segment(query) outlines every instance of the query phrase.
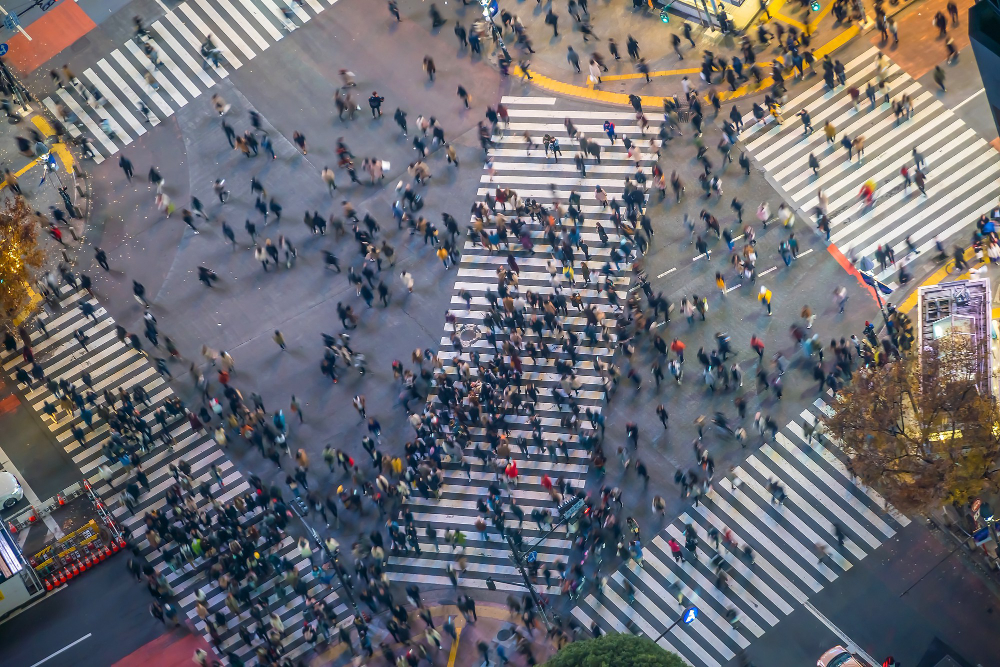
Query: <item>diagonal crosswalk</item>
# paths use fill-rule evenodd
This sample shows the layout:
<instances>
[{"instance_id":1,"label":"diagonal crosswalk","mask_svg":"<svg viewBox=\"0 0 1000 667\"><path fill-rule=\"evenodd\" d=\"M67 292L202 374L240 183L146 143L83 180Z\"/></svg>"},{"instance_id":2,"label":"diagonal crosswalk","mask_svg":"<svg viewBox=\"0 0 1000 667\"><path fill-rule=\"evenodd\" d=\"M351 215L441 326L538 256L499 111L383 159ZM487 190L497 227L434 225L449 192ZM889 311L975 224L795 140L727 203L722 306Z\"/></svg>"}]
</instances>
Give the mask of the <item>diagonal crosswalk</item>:
<instances>
[{"instance_id":1,"label":"diagonal crosswalk","mask_svg":"<svg viewBox=\"0 0 1000 667\"><path fill-rule=\"evenodd\" d=\"M567 298L575 291L613 324L616 310L598 288L598 276L620 239L609 219L610 209L602 209L595 199L595 186L601 184L610 199L622 197L625 177L635 175L636 168L619 138L613 147L601 129L605 120L616 122L619 136L627 135L649 156L649 141L640 137L633 113L576 110L554 111L554 98L504 97L501 102L508 107L510 123L490 151L492 170L484 170L478 194L480 202L500 188L510 188L523 200L531 198L551 208L557 200L565 207L572 191L580 195L584 220L579 232L589 247L590 261L576 250L572 284L564 277L560 289ZM547 537L530 518L533 509L554 511L557 505L542 484L543 475L568 482L574 490L583 488L590 464L589 453L580 442L579 433L562 423L570 408L556 404L553 390L560 388L562 378L554 361L569 358L558 349L561 340L546 330L543 340L556 350L550 360L541 354L534 361L522 353L523 384L534 383L539 393L535 411L540 420L542 441L551 448L561 439L567 442L568 457L537 451L528 414L523 411L507 416L512 457L520 471L518 486L505 489L504 498L513 498L527 516L523 525L524 542L538 553L538 563L550 565L559 559L566 563L572 543L563 527ZM508 252L513 255L519 270L517 285L520 294L552 295L554 288L547 264L555 256L541 222L528 221L534 252L525 251L514 237L509 248L501 246L492 252L475 241L465 242L450 306L456 324L446 324L438 352L448 373L456 373L451 334L463 331L463 358L467 360L471 350L479 352L485 365L497 351L488 340L484 317L490 310L489 293L499 294L497 270L508 267ZM465 533L468 571L461 580L462 586L483 588L489 575L500 590L520 590L520 577L504 542L490 524L486 540L476 531L477 501L486 497L491 482L502 486L503 467L495 470L475 457L475 448L491 449L483 428L471 429L471 440L463 455L471 465L470 478L455 462L447 465L440 499L411 497L408 503L418 526L432 526L441 534L448 528ZM595 339L587 339L585 314L570 305L562 325L581 339L574 371L579 382L576 398L580 406L580 431L589 428L584 410L603 411L606 386L596 362L609 362L614 351L613 325ZM448 545L437 551L434 545L420 541L421 553L389 557L390 577L400 581L445 585L450 583L444 571L456 556ZM601 165L588 160L586 178L580 178L572 160L578 146L567 135L563 120L569 117L579 131L602 146ZM621 303L625 303L628 284L625 262L609 271ZM541 144L546 132L559 139L563 153L559 159L547 158ZM610 243L604 247L595 228L599 221L607 231ZM529 455L525 455L513 443L518 436L526 438ZM584 282L581 266L585 260L593 274L589 286ZM540 339L528 327L523 341L538 344ZM650 181L653 160L643 159L642 168ZM529 154L523 132L528 132L536 146ZM507 340L507 333L497 330L498 345ZM507 508L508 525L518 522ZM471 298L469 306L461 293L467 292ZM572 221L567 217L564 224L571 229ZM514 216L509 204L507 216Z\"/></svg>"},{"instance_id":2,"label":"diagonal crosswalk","mask_svg":"<svg viewBox=\"0 0 1000 667\"><path fill-rule=\"evenodd\" d=\"M640 631L652 639L660 636L690 604L699 607L699 616L691 625L679 624L658 642L696 667L720 667L811 597L845 573L910 522L888 505L875 491L855 484L838 447L825 435L808 439L802 425L815 423L817 416L832 408L820 398L738 466L699 504L689 508L645 546L643 568L631 561L609 577L603 593L592 592L583 596L572 614L588 628L595 622L606 632ZM675 562L668 539L685 546L685 530L690 523L698 536L697 556L683 548L684 563ZM728 527L736 543L717 547L706 535L712 527L724 535ZM769 486L772 480L780 484L787 498L781 506L774 504ZM717 564L722 559L729 585L719 588ZM751 547L754 557L752 565L741 553L745 544ZM634 588L634 604L627 601L626 581ZM842 530L843 546L838 544L834 523ZM828 555L819 562L817 545L822 545ZM735 625L726 614L732 609L738 614Z\"/></svg>"},{"instance_id":3,"label":"diagonal crosswalk","mask_svg":"<svg viewBox=\"0 0 1000 667\"><path fill-rule=\"evenodd\" d=\"M52 417L45 414L46 404L58 405L60 397L52 392L46 382L32 382L31 387L16 380L19 367L28 370L20 351L4 352L0 359L4 372L18 385L27 404L40 415L55 439L63 446L84 477L91 479L97 492L107 500L118 523L141 548L147 561L165 576L182 610L201 631L207 630L195 611L197 589L203 589L208 597L209 611L224 613L228 625L220 630L222 651L233 651L246 660L253 655L238 636L238 626L251 624L245 613L241 619L230 613L225 604L226 592L219 589L208 571L208 561L201 559L177 569L167 564L163 549L153 549L145 537L144 514L154 509L162 510L167 506L166 491L176 483L171 468L184 460L190 465L195 489L203 480L214 484L212 465L218 465L224 485L213 493L214 499L224 504L250 491L250 484L228 459L223 449L209 435L194 431L185 417L169 425L176 444L170 449L159 440L161 429L152 412L175 397L170 387L156 371L147 356L119 340L115 322L97 300L84 291L62 287L58 305L47 314L41 315L47 334L40 329L31 334L34 356L48 379L70 382L84 394L88 393L82 374L90 374L94 395L92 428L88 428L78 409L57 411ZM114 489L100 479L98 467L107 462L103 449L110 436L110 427L99 411L107 403L102 393L105 388L116 395L119 386L131 391L138 384L149 395L149 404L135 403L151 428L155 443L141 459L150 488L140 496L134 515L113 499L132 476L117 462L112 466ZM285 606L273 579L261 582L251 598L280 615L289 632L285 641L286 652L294 658L311 648L302 637L303 605ZM339 596L312 577L309 561L301 556L294 539L286 535L274 552L295 565L309 585L310 595L334 604L338 622L350 617L348 606L339 602ZM198 511L210 511L213 501L193 491L189 495ZM240 519L246 529L262 520L263 513L251 509ZM85 350L73 335L81 328L89 336ZM93 319L83 314L82 303L96 308ZM85 431L82 443L73 434L74 426Z\"/></svg>"},{"instance_id":4,"label":"diagonal crosswalk","mask_svg":"<svg viewBox=\"0 0 1000 667\"><path fill-rule=\"evenodd\" d=\"M67 85L42 100L47 109L63 121L72 137L88 135L95 162L100 163L146 133L147 127L157 125L224 79L298 27L314 18L338 0L309 0L303 4L287 0L186 0L151 25L148 43L156 52L160 65L156 66L144 51L143 44L133 38L94 65L77 74L80 85ZM209 36L223 56L217 67L201 55L201 46ZM95 87L105 101L100 105L94 105L89 91ZM104 121L115 136L111 136L101 127ZM140 109L143 105L150 111L147 117ZM286 20L284 10L291 10L291 17ZM154 84L146 80L151 73Z\"/></svg>"},{"instance_id":5,"label":"diagonal crosswalk","mask_svg":"<svg viewBox=\"0 0 1000 667\"><path fill-rule=\"evenodd\" d=\"M786 199L807 221L815 221L820 189L827 195L832 242L845 256L872 256L880 244L903 248L907 236L921 252L933 248L936 237L946 244L950 236L964 239L975 227L976 220L995 203L997 182L1000 175L1000 155L939 100L888 58L883 72L890 100L895 101L908 94L914 107L910 119L898 122L892 104L877 94L874 109L864 95L870 81L877 89L879 49L873 47L845 64L847 84L829 92L821 79L782 106L783 126L767 118L767 125L757 124L749 113L740 137L748 155L760 165ZM904 165L914 174L914 148L925 158L926 197L914 186L905 189L900 171ZM845 135L851 138L865 137L864 158L850 160L840 141ZM858 195L864 183L871 179L877 183L875 206L867 206ZM805 109L810 116L814 132L806 136L798 114ZM836 143L828 143L823 130L828 121L837 131ZM817 175L807 166L810 153L818 159L820 167ZM849 91L853 86L862 93L856 110Z\"/></svg>"}]
</instances>

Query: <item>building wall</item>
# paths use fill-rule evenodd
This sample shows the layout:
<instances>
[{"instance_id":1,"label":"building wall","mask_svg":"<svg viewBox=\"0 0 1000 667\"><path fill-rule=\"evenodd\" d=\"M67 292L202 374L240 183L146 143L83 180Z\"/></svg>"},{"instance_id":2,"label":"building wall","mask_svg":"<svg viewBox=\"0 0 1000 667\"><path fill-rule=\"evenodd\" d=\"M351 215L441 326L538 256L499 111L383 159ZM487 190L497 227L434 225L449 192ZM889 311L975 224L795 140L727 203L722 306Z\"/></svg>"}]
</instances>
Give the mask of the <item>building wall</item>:
<instances>
[{"instance_id":1,"label":"building wall","mask_svg":"<svg viewBox=\"0 0 1000 667\"><path fill-rule=\"evenodd\" d=\"M995 125L1000 133L1000 0L983 0L969 9L969 34Z\"/></svg>"}]
</instances>

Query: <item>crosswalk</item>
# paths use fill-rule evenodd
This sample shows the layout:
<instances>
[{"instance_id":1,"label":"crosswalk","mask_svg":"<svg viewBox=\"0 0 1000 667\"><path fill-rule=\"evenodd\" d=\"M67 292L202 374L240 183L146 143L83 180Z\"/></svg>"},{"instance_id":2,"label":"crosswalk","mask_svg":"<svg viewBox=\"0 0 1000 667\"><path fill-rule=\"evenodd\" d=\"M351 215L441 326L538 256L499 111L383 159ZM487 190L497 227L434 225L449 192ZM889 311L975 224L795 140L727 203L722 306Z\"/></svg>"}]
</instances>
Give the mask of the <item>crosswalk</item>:
<instances>
[{"instance_id":1,"label":"crosswalk","mask_svg":"<svg viewBox=\"0 0 1000 667\"><path fill-rule=\"evenodd\" d=\"M609 220L610 209L602 209L595 199L595 186L601 184L610 199L622 197L624 179L637 171L620 138L613 147L601 129L605 120L615 121L619 135L627 135L646 153L641 166L651 180L649 141L640 137L633 113L554 110L554 97L503 97L511 121L491 152L492 171L485 169L478 192L480 202L499 188L510 188L523 199L533 198L549 208L558 200L565 207L572 191L580 195L584 222L579 229L590 250L591 285L585 285L582 275L583 254L575 251L573 285L564 277L561 291L568 297L575 291L613 322L615 309L596 288L598 276L620 238ZM538 563L567 562L572 543L563 527L546 538L529 516L534 509L554 511L556 505L542 483L542 476L568 481L574 489L583 489L590 460L576 433L561 424L569 409L560 409L551 393L562 381L553 361L539 356L536 363L522 353L523 383L534 382L540 394L535 410L541 421L542 438L548 447L563 438L568 444L568 461L560 453L557 461L535 450L527 414L509 416L511 455L519 470L519 483L508 491L527 516L523 525L524 543L538 553ZM520 576L499 534L490 526L487 541L476 531L477 500L485 498L489 484L504 474L483 465L473 452L477 443L489 451L483 428L474 429L464 458L472 464L471 481L455 463L447 465L441 500L410 497L409 506L419 526L431 525L440 532L459 529L466 535L467 572L460 582L465 587L484 587L489 576L500 590L521 590ZM498 292L497 268L507 267L508 250L502 247L492 253L473 241L465 242L450 305L456 324L446 324L439 352L447 372L456 372L450 361L455 355L450 337L457 330L463 333L465 360L474 348L486 363L495 354L482 319L490 309L487 291ZM575 372L580 385L576 395L581 408L581 430L589 427L583 410L603 411L606 387L596 363L612 359L614 335L591 344L584 333L586 319L571 305L563 327L581 337ZM509 249L519 267L518 288L522 297L529 290L543 296L554 292L547 263L554 255L540 223L529 222L534 254L524 251L514 238ZM444 571L456 556L447 545L439 552L421 539L421 553L389 558L390 577L400 581L445 585L450 583ZM580 178L572 159L578 147L567 135L563 120L569 117L579 131L602 146L601 164L588 160L586 178ZM563 153L559 159L547 158L541 145L546 132L559 139ZM611 268L620 301L625 303L628 284L625 262L619 270ZM520 435L528 441L529 459L512 442ZM609 246L603 246L595 227L599 221L608 232ZM527 131L536 147L529 152L523 135ZM561 342L546 332L545 341L556 348ZM539 342L529 328L523 340ZM464 290L471 294L471 308L461 295ZM506 333L497 333L499 343L507 339ZM507 521L518 523L508 510Z\"/></svg>"},{"instance_id":2,"label":"crosswalk","mask_svg":"<svg viewBox=\"0 0 1000 667\"><path fill-rule=\"evenodd\" d=\"M699 609L698 619L689 624L679 623L658 643L696 667L720 667L803 603L861 561L911 521L886 504L876 492L853 483L840 450L825 436L808 440L802 427L832 408L821 398L733 470L699 505L691 507L643 546L644 567L629 563L610 576L603 594L592 592L581 597L572 614L588 629L594 621L606 632L638 632L656 639L691 605ZM693 525L698 537L697 559L684 549L685 563L675 562L668 541L672 538L684 547L687 524ZM731 529L736 545L716 547L706 534L713 527L722 534ZM774 479L782 486L787 498L780 507L773 503L769 483ZM716 563L721 555L728 575L728 587L718 587ZM745 545L752 547L754 559L752 564L740 554ZM635 588L633 605L627 601L626 580ZM844 538L842 548L838 543L833 523L839 524ZM828 554L820 563L817 545L822 545ZM726 615L732 609L738 614L734 625Z\"/></svg>"},{"instance_id":3,"label":"crosswalk","mask_svg":"<svg viewBox=\"0 0 1000 667\"><path fill-rule=\"evenodd\" d=\"M225 606L225 592L219 589L202 560L174 571L165 561L163 549L154 550L145 537L144 513L166 507L166 490L175 483L170 467L185 460L190 466L195 488L203 481L212 482L212 465L220 466L224 487L213 486L215 499L224 504L251 490L249 483L211 436L194 431L185 418L170 427L177 444L170 450L157 439L160 429L152 413L175 395L147 357L118 340L115 322L99 302L85 291L64 286L56 309L41 315L47 334L40 329L31 334L34 356L49 379L68 381L86 394L83 373L89 373L96 398L92 429L88 429L77 409L70 415L64 410L50 417L44 413L45 403L60 404L45 382L28 386L16 380L17 368L28 369L19 350L0 355L3 370L19 387L26 403L39 414L52 434L113 510L116 521L140 546L148 562L167 578L181 609L201 631L207 630L195 611L197 589L205 590L210 612L223 611L229 625L220 631L223 652L231 650L247 660L253 655L238 636L238 625L248 625L252 619L235 617ZM151 427L157 444L141 460L151 488L141 495L133 516L116 499L115 490L102 481L97 468L106 461L102 448L109 437L109 427L97 408L106 403L101 394L105 387L115 394L120 386L130 391L137 385L144 387L151 405L136 404ZM302 637L303 605L285 607L279 600L272 580L261 583L252 599L279 613L289 633L284 643L293 658L310 648ZM339 601L339 595L313 578L308 560L302 557L293 538L286 536L275 553L295 564L309 585L310 594L335 604L338 623L350 617L348 607ZM130 476L117 461L113 466L115 487L120 491ZM190 494L198 511L211 509L211 501L196 493ZM246 528L262 519L260 511L242 517ZM89 337L85 350L73 335L81 327ZM84 315L80 305L88 303L96 310L93 318ZM71 432L74 426L85 431L82 445Z\"/></svg>"},{"instance_id":4,"label":"crosswalk","mask_svg":"<svg viewBox=\"0 0 1000 667\"><path fill-rule=\"evenodd\" d=\"M947 244L949 237L967 238L979 216L996 203L996 189L1000 172L1000 154L938 100L936 92L927 90L888 58L885 79L891 101L909 94L914 108L910 119L897 123L892 104L877 96L874 110L864 95L869 81L877 88L878 48L872 48L845 64L847 84L829 92L821 78L782 107L784 125L754 123L753 114L747 114L740 138L748 155L757 162L803 219L814 222L820 189L827 194L832 243L846 256L872 257L879 245L888 243L901 251L907 236L921 252L934 247L935 237ZM900 170L905 164L913 175L915 148L925 158L926 198L914 185L905 190ZM845 135L851 138L865 136L864 158L851 161L840 142ZM870 208L858 195L867 180L876 181L876 203ZM807 137L797 114L806 109L815 131ZM836 143L828 143L823 129L828 120L837 129ZM811 153L819 160L820 170L815 176L807 163ZM856 111L849 92L855 86L862 94Z\"/></svg>"},{"instance_id":5,"label":"crosswalk","mask_svg":"<svg viewBox=\"0 0 1000 667\"><path fill-rule=\"evenodd\" d=\"M226 0L186 0L151 25L149 43L155 51L160 65L155 65L138 40L131 39L85 70L76 73L79 84L65 86L42 100L47 109L64 121L71 136L89 135L95 162L100 163L197 98L298 27L313 19L337 0ZM218 67L202 56L201 47L209 36L222 55ZM89 92L93 87L103 96L104 104L95 105ZM285 10L291 10L291 18L285 18ZM105 121L113 136L102 127ZM144 105L149 114L140 111Z\"/></svg>"}]
</instances>

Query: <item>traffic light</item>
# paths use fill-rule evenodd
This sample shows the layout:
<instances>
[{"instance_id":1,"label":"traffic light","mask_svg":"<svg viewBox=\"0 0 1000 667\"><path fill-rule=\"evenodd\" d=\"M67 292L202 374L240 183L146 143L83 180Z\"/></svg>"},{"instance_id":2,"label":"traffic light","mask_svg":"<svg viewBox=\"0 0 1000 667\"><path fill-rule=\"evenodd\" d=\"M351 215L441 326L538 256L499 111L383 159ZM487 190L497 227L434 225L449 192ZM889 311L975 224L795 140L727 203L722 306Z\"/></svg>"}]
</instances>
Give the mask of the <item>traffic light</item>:
<instances>
[{"instance_id":1,"label":"traffic light","mask_svg":"<svg viewBox=\"0 0 1000 667\"><path fill-rule=\"evenodd\" d=\"M661 22L665 23L669 23L669 14L667 10L666 9L662 9L660 13L660 18Z\"/></svg>"},{"instance_id":2,"label":"traffic light","mask_svg":"<svg viewBox=\"0 0 1000 667\"><path fill-rule=\"evenodd\" d=\"M882 663L882 667L899 667L899 665L891 655Z\"/></svg>"},{"instance_id":3,"label":"traffic light","mask_svg":"<svg viewBox=\"0 0 1000 667\"><path fill-rule=\"evenodd\" d=\"M810 9L814 12L819 12L821 8L821 3L817 0L813 0L810 5Z\"/></svg>"}]
</instances>

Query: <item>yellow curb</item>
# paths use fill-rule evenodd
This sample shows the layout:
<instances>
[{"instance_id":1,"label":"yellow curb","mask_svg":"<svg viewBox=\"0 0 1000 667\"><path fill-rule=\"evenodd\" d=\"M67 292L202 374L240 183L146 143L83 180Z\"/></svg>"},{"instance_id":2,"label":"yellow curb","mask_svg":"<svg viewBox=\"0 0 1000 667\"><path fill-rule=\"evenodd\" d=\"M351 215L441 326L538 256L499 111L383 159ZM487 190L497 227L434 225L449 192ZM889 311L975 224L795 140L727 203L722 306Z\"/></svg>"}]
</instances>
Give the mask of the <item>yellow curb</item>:
<instances>
[{"instance_id":1,"label":"yellow curb","mask_svg":"<svg viewBox=\"0 0 1000 667\"><path fill-rule=\"evenodd\" d=\"M834 51L858 34L860 30L856 24L840 33L830 41L815 50L814 54L816 61L820 61L824 56ZM747 83L740 87L735 91L724 91L718 95L721 101L726 101L740 97L751 91L751 84ZM755 90L760 90L768 87L773 84L773 77L766 77L756 86Z\"/></svg>"},{"instance_id":2,"label":"yellow curb","mask_svg":"<svg viewBox=\"0 0 1000 667\"><path fill-rule=\"evenodd\" d=\"M13 320L14 326L19 326L30 314L36 305L41 302L42 297L29 286L27 288L30 295L29 301L16 315Z\"/></svg>"},{"instance_id":3,"label":"yellow curb","mask_svg":"<svg viewBox=\"0 0 1000 667\"><path fill-rule=\"evenodd\" d=\"M57 143L50 147L63 164L63 168L68 172L71 171L75 162L70 152L63 143ZM49 136L54 135L55 131L45 118L39 115L32 116L32 121L43 135Z\"/></svg>"},{"instance_id":4,"label":"yellow curb","mask_svg":"<svg viewBox=\"0 0 1000 667\"><path fill-rule=\"evenodd\" d=\"M429 608L433 616L455 616L456 633L460 636L462 630L466 623L464 617L456 605L440 605ZM317 667L328 664L341 655L347 648L342 642L315 656L311 664ZM510 622L510 613L506 609L489 605L483 605L476 608L477 617L483 617ZM451 653L449 657L449 667L454 667L454 659L457 653L458 640L456 639L452 646ZM415 617L418 611L412 610L410 615Z\"/></svg>"},{"instance_id":5,"label":"yellow curb","mask_svg":"<svg viewBox=\"0 0 1000 667\"><path fill-rule=\"evenodd\" d=\"M966 279L970 276L969 271L958 274L950 275L946 267L954 261L950 257L944 265L936 270L915 288L913 292L898 306L898 309L904 312L909 312L915 308L919 299L919 287L936 285L948 279L956 281ZM971 247L965 250L965 259L973 259L978 256ZM977 262L972 268L979 266L982 262Z\"/></svg>"},{"instance_id":6,"label":"yellow curb","mask_svg":"<svg viewBox=\"0 0 1000 667\"><path fill-rule=\"evenodd\" d=\"M545 90L567 96L611 104L631 106L628 94L605 91L593 88L593 84L589 83L587 87L562 82L532 71L529 83ZM818 61L841 46L859 33L858 25L853 25L813 52ZM723 91L719 95L721 101L728 101L770 86L774 82L770 76L762 80L760 84L752 88L750 83L745 84L734 91ZM670 95L640 95L643 105L661 105L664 99L674 97ZM700 73L700 68L690 70L668 70L649 75L665 76L683 73ZM602 77L602 82L608 80L619 80L641 78L642 74ZM513 73L524 78L523 70L518 66ZM765 66L771 63L758 63Z\"/></svg>"}]
</instances>

